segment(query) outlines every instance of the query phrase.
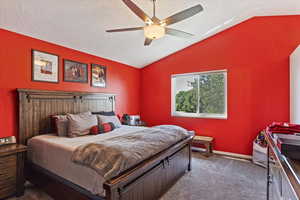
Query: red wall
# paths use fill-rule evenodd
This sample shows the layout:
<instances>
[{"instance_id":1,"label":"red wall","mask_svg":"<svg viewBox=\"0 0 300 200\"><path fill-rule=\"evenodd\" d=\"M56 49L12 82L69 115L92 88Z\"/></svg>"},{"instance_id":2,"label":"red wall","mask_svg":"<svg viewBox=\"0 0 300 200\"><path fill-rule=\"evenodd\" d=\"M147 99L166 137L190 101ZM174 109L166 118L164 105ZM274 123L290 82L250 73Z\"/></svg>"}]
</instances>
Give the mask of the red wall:
<instances>
[{"instance_id":1,"label":"red wall","mask_svg":"<svg viewBox=\"0 0 300 200\"><path fill-rule=\"evenodd\" d=\"M196 130L197 134L214 136L216 140L215 146L217 150L246 154L252 154L251 142L260 130L273 121L289 121L289 56L300 42L300 16L284 16L282 17L262 17L254 18L161 60L141 70L136 69L129 66L91 55L0 29L0 102L0 137L13 135L17 135L17 113L16 88L23 88L76 91L107 92L117 93L117 113L141 113L143 119L150 125L163 124L177 124L190 129ZM204 71L217 69L228 69L228 120L182 118L178 117L171 117L170 74ZM86 84L62 82L62 58L72 59L79 62L100 64L108 66L108 87L104 89L90 87L90 83ZM31 48L60 55L60 84L31 82Z\"/></svg>"},{"instance_id":2,"label":"red wall","mask_svg":"<svg viewBox=\"0 0 300 200\"><path fill-rule=\"evenodd\" d=\"M189 129L196 130L198 135L206 135L215 137L215 147L218 150L243 154L251 154L252 150L252 141L260 130L273 121L289 121L289 56L292 52L300 43L300 16L283 16L279 17L262 17L254 18L183 50L146 67L142 71L142 83L141 93L142 97L141 106L141 117L151 125L170 123L180 125ZM171 117L171 79L170 81L171 74L206 71L220 69L228 69L228 120Z\"/></svg>"},{"instance_id":3,"label":"red wall","mask_svg":"<svg viewBox=\"0 0 300 200\"><path fill-rule=\"evenodd\" d=\"M129 66L105 59L56 45L0 29L0 137L15 135L17 135L18 126L17 113L18 112L16 88L27 88L48 90L79 91L102 92L115 93L117 94L116 103L116 113L129 113L136 114L140 112L140 70ZM92 88L89 83L73 83L63 82L62 63L63 58L69 59L89 64L94 63L107 66L107 88ZM60 80L59 84L36 82L31 82L31 49L34 49L56 54L60 56ZM89 69L89 80L90 78L90 67Z\"/></svg>"}]
</instances>

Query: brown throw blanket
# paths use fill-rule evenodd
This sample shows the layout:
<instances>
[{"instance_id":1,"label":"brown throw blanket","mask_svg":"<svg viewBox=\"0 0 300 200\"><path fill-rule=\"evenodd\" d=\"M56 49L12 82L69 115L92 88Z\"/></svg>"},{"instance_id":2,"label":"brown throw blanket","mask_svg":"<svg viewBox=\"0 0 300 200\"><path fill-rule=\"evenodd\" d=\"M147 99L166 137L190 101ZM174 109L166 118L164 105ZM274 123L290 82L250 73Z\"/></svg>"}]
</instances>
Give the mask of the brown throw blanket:
<instances>
[{"instance_id":1,"label":"brown throw blanket","mask_svg":"<svg viewBox=\"0 0 300 200\"><path fill-rule=\"evenodd\" d=\"M175 126L162 125L152 128L148 128L143 130L110 138L106 140L96 141L95 142L80 146L73 152L72 159L73 162L86 166L93 169L107 180L108 180L118 175L122 172L132 167L150 157L166 149L177 142L187 137L188 133L185 129Z\"/></svg>"}]
</instances>

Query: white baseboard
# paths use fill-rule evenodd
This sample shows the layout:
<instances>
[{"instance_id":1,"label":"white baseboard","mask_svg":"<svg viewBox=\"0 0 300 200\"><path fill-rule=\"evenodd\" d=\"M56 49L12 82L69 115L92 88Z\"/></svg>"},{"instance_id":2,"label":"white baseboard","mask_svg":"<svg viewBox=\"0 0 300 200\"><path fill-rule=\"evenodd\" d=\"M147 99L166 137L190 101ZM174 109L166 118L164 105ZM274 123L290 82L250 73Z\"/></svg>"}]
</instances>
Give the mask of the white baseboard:
<instances>
[{"instance_id":1,"label":"white baseboard","mask_svg":"<svg viewBox=\"0 0 300 200\"><path fill-rule=\"evenodd\" d=\"M251 160L252 160L252 156L248 155L234 153L221 151L213 150L213 153L217 154L231 157L244 159ZM207 149L196 147L192 147L192 150L200 151L204 151Z\"/></svg>"}]
</instances>

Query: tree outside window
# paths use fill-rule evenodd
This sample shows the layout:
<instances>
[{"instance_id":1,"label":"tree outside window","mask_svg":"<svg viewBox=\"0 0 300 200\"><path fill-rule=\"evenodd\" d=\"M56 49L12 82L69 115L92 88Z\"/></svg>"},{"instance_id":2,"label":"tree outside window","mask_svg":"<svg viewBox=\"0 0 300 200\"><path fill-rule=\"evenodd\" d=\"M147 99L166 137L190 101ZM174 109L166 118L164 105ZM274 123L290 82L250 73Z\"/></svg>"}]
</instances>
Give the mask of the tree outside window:
<instances>
[{"instance_id":1,"label":"tree outside window","mask_svg":"<svg viewBox=\"0 0 300 200\"><path fill-rule=\"evenodd\" d=\"M220 71L214 71L188 74L172 75L172 115L175 116L190 117L227 118L227 71L224 70Z\"/></svg>"}]
</instances>

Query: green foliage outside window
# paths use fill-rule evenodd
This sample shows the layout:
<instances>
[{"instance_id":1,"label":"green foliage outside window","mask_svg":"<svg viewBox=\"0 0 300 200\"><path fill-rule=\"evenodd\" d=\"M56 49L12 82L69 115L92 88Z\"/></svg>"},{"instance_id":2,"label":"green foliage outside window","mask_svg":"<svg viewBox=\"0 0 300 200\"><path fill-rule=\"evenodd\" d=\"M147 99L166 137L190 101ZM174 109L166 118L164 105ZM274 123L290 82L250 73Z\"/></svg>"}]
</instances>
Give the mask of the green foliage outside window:
<instances>
[{"instance_id":1,"label":"green foliage outside window","mask_svg":"<svg viewBox=\"0 0 300 200\"><path fill-rule=\"evenodd\" d=\"M213 73L209 74L202 74L194 78L194 81L187 81L187 87L192 87L192 89L185 91L179 91L176 95L176 111L182 112L193 113L197 113L198 109L200 113L224 114L225 110L225 99L224 82L225 78L223 73ZM199 98L198 95L198 90L199 92ZM198 86L199 83L199 88Z\"/></svg>"}]
</instances>

